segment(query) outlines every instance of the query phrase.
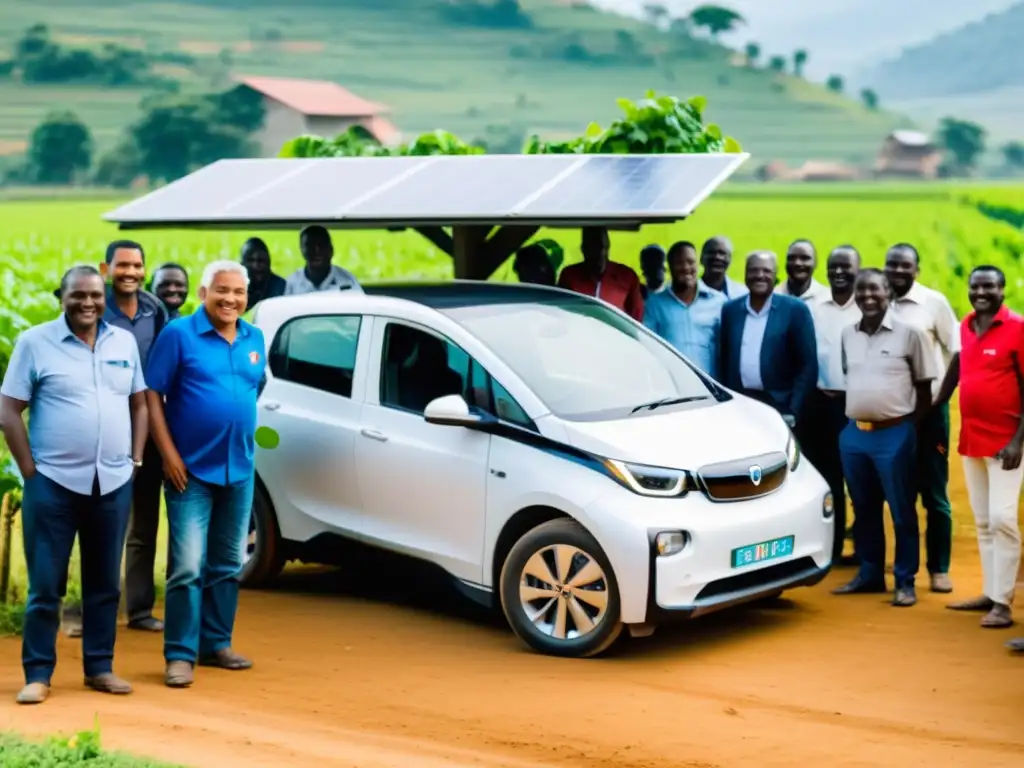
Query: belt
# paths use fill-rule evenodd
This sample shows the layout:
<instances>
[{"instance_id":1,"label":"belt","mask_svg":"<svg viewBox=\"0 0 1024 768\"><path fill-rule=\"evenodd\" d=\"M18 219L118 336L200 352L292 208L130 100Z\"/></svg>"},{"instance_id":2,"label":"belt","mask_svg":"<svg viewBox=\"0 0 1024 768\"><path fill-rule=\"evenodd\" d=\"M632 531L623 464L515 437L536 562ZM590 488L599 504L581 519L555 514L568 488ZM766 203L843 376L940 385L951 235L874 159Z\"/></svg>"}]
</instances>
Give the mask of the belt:
<instances>
[{"instance_id":1,"label":"belt","mask_svg":"<svg viewBox=\"0 0 1024 768\"><path fill-rule=\"evenodd\" d=\"M854 422L857 429L864 431L875 431L887 429L896 426L905 422L909 419L909 416L902 416L900 417L876 421L867 421L857 420Z\"/></svg>"}]
</instances>

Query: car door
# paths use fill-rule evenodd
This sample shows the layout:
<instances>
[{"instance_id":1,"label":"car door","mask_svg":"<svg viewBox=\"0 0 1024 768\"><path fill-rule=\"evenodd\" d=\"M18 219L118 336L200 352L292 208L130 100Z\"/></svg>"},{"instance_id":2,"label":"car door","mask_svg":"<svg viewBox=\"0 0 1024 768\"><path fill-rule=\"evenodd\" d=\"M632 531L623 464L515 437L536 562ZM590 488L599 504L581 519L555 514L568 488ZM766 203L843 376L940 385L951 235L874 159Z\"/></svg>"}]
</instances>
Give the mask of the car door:
<instances>
[{"instance_id":1,"label":"car door","mask_svg":"<svg viewBox=\"0 0 1024 768\"><path fill-rule=\"evenodd\" d=\"M366 395L356 449L356 463L364 513L363 525L366 537L386 547L434 562L461 579L480 584L482 576L482 557L490 435L465 428L428 424L422 411L429 400L444 394L462 394L471 404L480 378L474 376L472 358L450 340L421 325L393 318L376 318ZM428 349L433 357L433 369L427 364Z\"/></svg>"},{"instance_id":2,"label":"car door","mask_svg":"<svg viewBox=\"0 0 1024 768\"><path fill-rule=\"evenodd\" d=\"M355 444L361 428L361 417L374 319L357 315L329 314L297 317L285 323L277 333L268 353L270 375L259 400L259 425L273 429L280 436L277 448L257 451L257 468L274 504L283 538L304 541L326 531L358 535L361 518L361 501L355 463Z\"/></svg>"}]
</instances>

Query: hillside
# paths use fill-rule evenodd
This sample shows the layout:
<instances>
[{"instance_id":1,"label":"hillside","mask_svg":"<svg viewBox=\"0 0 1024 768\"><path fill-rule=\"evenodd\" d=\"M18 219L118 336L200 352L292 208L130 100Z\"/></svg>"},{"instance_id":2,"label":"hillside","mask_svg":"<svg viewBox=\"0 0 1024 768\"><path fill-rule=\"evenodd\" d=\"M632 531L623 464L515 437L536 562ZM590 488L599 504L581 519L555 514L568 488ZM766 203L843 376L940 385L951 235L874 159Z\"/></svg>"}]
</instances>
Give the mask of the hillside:
<instances>
[{"instance_id":1,"label":"hillside","mask_svg":"<svg viewBox=\"0 0 1024 768\"><path fill-rule=\"evenodd\" d=\"M974 96L995 91L1024 87L1024 46L1020 43L1024 34L1024 2L1019 2L1010 8L906 50L896 58L881 64L870 76L870 81L883 96L892 99L921 99L956 96Z\"/></svg>"},{"instance_id":2,"label":"hillside","mask_svg":"<svg viewBox=\"0 0 1024 768\"><path fill-rule=\"evenodd\" d=\"M710 118L742 141L758 163L778 158L794 164L813 157L870 163L887 131L907 121L891 113L869 111L856 102L804 81L736 63L732 52L711 43L662 32L639 21L574 4L572 0L520 0L529 24L521 28L486 28L450 0L256 0L185 1L93 0L86 15L77 0L3 0L0 48L10 51L25 28L42 21L62 44L87 48L112 43L145 51L156 73L180 82L182 90L206 91L227 86L233 73L332 79L363 97L391 106L393 121L407 134L443 127L469 139L501 140L535 131L551 137L581 132L590 120L607 121L616 115L615 98L640 96L648 89L682 95L703 94L710 100ZM53 107L71 108L91 126L100 150L108 148L138 113L138 101L150 92L140 88L28 84L0 78L0 154L21 152L33 127Z\"/></svg>"}]
</instances>

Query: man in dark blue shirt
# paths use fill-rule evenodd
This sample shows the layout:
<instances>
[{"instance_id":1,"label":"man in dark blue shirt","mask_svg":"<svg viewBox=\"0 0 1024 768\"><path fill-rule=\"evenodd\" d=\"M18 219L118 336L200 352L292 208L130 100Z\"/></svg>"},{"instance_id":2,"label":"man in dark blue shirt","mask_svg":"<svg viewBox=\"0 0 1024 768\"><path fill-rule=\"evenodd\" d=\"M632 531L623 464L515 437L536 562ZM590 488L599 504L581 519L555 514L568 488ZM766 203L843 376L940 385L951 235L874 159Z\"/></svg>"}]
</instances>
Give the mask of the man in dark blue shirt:
<instances>
[{"instance_id":1,"label":"man in dark blue shirt","mask_svg":"<svg viewBox=\"0 0 1024 768\"><path fill-rule=\"evenodd\" d=\"M286 280L271 271L271 259L267 245L261 238L255 237L246 240L241 249L241 263L246 269L250 278L248 306L253 307L263 299L283 296L286 288Z\"/></svg>"},{"instance_id":2,"label":"man in dark blue shirt","mask_svg":"<svg viewBox=\"0 0 1024 768\"><path fill-rule=\"evenodd\" d=\"M245 268L236 262L220 261L205 266L198 293L202 304L194 314L169 323L153 348L147 373L151 388L146 397L152 412L152 432L163 460L170 538L171 571L166 590L165 635L166 685L186 688L193 683L195 663L235 670L251 668L252 662L233 651L231 643L244 550L253 497L257 387L265 369L265 346L262 332L239 317L246 311L248 279Z\"/></svg>"},{"instance_id":3,"label":"man in dark blue shirt","mask_svg":"<svg viewBox=\"0 0 1024 768\"><path fill-rule=\"evenodd\" d=\"M132 493L132 511L127 537L125 557L125 598L129 628L155 632L163 631L163 622L152 615L155 602L154 572L160 513L160 500L162 473L160 456L152 440L148 439L140 467L135 477ZM104 320L111 325L129 331L136 340L143 369L146 365L154 342L168 321L168 314L163 304L157 297L143 289L146 268L143 248L139 243L128 240L118 240L108 244L104 263L100 267L108 282ZM64 624L69 624L66 612Z\"/></svg>"}]
</instances>

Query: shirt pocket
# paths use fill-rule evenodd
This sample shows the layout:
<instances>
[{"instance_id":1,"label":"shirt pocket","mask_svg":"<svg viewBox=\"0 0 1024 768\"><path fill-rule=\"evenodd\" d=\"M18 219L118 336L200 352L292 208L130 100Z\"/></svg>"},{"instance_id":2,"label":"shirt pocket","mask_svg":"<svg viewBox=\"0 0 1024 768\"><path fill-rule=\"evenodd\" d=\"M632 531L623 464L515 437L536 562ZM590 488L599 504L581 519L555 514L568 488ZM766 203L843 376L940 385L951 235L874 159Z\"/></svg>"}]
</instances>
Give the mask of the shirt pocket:
<instances>
[{"instance_id":1,"label":"shirt pocket","mask_svg":"<svg viewBox=\"0 0 1024 768\"><path fill-rule=\"evenodd\" d=\"M134 372L131 364L128 360L109 359L101 361L101 370L100 375L103 386L114 394L126 396L130 395Z\"/></svg>"}]
</instances>

